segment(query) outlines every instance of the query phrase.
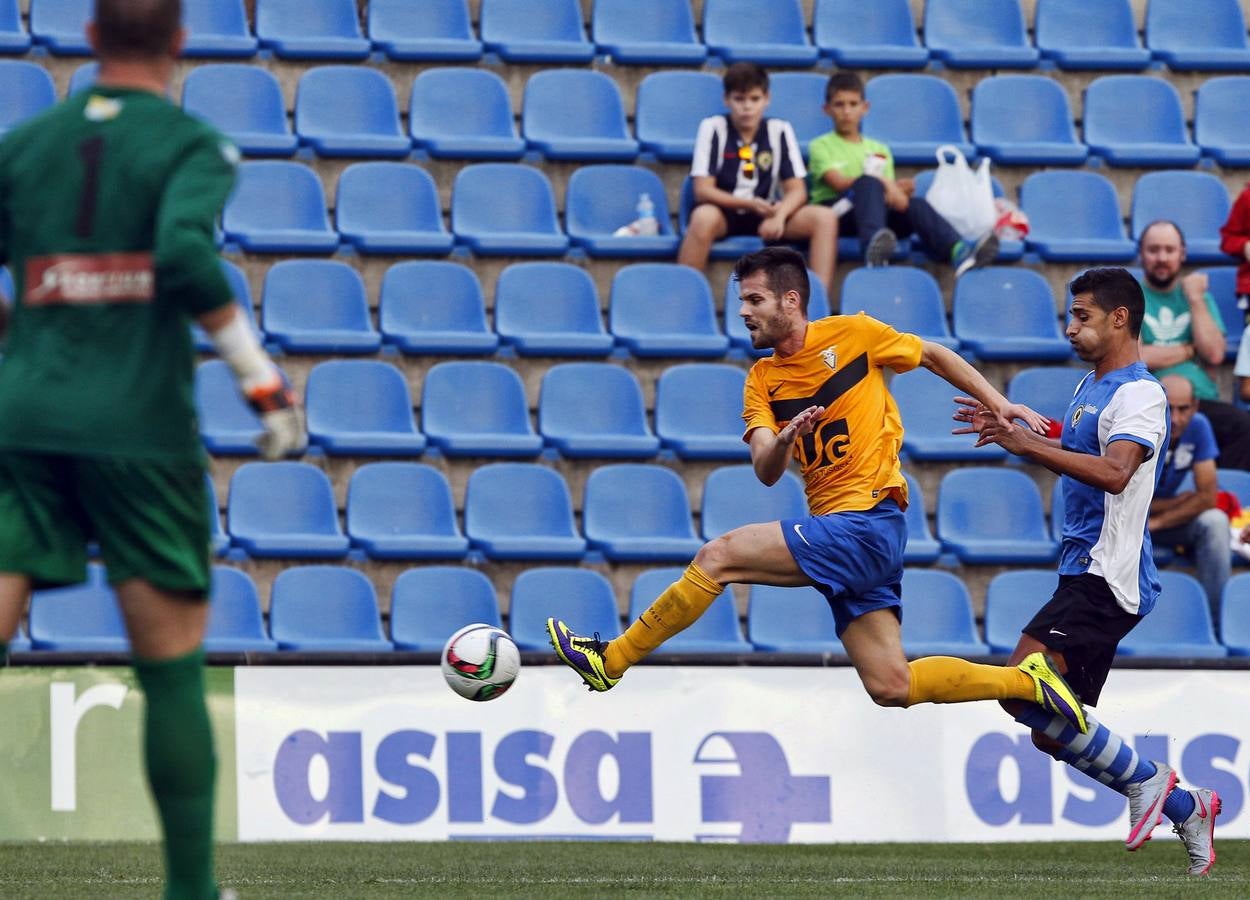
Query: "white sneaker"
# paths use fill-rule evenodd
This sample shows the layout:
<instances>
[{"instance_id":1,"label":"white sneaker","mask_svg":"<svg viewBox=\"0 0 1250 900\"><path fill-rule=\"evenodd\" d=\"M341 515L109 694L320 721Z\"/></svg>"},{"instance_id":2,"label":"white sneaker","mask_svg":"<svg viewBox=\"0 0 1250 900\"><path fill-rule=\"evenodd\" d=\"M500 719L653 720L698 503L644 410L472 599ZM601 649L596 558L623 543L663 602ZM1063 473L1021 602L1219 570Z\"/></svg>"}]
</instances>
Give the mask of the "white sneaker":
<instances>
[{"instance_id":1,"label":"white sneaker","mask_svg":"<svg viewBox=\"0 0 1250 900\"><path fill-rule=\"evenodd\" d=\"M1138 849L1150 839L1151 833L1161 820L1165 800L1176 784L1177 778L1175 771L1165 764L1155 761L1156 773L1150 778L1138 783L1128 785L1125 792L1129 801L1130 831L1126 841L1127 849L1131 851Z\"/></svg>"},{"instance_id":2,"label":"white sneaker","mask_svg":"<svg viewBox=\"0 0 1250 900\"><path fill-rule=\"evenodd\" d=\"M1197 789L1189 791L1195 802L1195 810L1184 822L1174 825L1173 830L1181 839L1188 853L1190 862L1187 874L1197 876L1206 875L1216 859L1213 840L1215 820L1221 809L1221 800L1217 793L1208 789Z\"/></svg>"}]
</instances>

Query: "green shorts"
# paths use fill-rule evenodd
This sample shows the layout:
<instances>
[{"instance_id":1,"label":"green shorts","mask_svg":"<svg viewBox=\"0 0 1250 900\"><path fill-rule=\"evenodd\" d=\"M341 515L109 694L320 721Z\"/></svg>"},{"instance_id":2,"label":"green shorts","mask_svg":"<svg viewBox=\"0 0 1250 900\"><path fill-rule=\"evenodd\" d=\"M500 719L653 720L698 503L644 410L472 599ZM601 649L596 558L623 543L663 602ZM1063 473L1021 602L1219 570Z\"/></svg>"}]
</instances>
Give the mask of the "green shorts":
<instances>
[{"instance_id":1,"label":"green shorts","mask_svg":"<svg viewBox=\"0 0 1250 900\"><path fill-rule=\"evenodd\" d=\"M202 466L199 462L135 460L7 451L0 451L0 571L27 574L40 587L79 583L86 579L87 542L97 540L111 584L138 577L161 589L207 597L210 580L210 513Z\"/></svg>"}]
</instances>

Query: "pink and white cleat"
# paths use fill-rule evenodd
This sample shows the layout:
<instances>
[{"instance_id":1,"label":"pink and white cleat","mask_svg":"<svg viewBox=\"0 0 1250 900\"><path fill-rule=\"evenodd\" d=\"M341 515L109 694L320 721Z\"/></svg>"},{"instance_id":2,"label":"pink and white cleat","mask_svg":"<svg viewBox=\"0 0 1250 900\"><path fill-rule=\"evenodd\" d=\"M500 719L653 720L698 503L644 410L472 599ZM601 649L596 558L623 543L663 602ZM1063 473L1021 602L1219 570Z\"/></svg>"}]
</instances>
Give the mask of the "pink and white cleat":
<instances>
[{"instance_id":1,"label":"pink and white cleat","mask_svg":"<svg viewBox=\"0 0 1250 900\"><path fill-rule=\"evenodd\" d=\"M1156 773L1144 781L1128 785L1125 791L1129 801L1130 831L1126 841L1126 846L1129 851L1137 850L1151 837L1151 833L1162 819L1164 802L1176 784L1177 778L1175 771L1169 765L1155 761Z\"/></svg>"},{"instance_id":2,"label":"pink and white cleat","mask_svg":"<svg viewBox=\"0 0 1250 900\"><path fill-rule=\"evenodd\" d=\"M1208 789L1197 789L1189 791L1195 802L1194 812L1182 823L1174 825L1173 829L1185 846L1189 856L1190 864L1188 870L1188 875L1201 876L1206 874L1215 862L1216 856L1213 839L1215 820L1221 809L1221 800L1217 793Z\"/></svg>"}]
</instances>

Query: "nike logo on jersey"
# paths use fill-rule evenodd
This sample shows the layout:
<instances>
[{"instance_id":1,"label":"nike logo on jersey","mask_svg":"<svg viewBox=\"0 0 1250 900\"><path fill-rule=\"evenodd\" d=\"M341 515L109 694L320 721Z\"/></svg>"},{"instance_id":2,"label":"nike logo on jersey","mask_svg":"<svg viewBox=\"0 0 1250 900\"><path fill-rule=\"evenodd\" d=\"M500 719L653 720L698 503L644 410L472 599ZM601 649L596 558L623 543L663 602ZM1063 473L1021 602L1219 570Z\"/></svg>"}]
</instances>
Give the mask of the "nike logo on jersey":
<instances>
[{"instance_id":1,"label":"nike logo on jersey","mask_svg":"<svg viewBox=\"0 0 1250 900\"><path fill-rule=\"evenodd\" d=\"M1048 634L1052 634L1062 636L1067 636L1066 633L1053 628L1051 628Z\"/></svg>"},{"instance_id":2,"label":"nike logo on jersey","mask_svg":"<svg viewBox=\"0 0 1250 900\"><path fill-rule=\"evenodd\" d=\"M796 534L803 542L809 546L811 546L810 544L803 535L801 530L803 525L797 523L793 526Z\"/></svg>"},{"instance_id":3,"label":"nike logo on jersey","mask_svg":"<svg viewBox=\"0 0 1250 900\"><path fill-rule=\"evenodd\" d=\"M777 385L777 386L767 389L768 396L771 398L780 390L781 385Z\"/></svg>"}]
</instances>

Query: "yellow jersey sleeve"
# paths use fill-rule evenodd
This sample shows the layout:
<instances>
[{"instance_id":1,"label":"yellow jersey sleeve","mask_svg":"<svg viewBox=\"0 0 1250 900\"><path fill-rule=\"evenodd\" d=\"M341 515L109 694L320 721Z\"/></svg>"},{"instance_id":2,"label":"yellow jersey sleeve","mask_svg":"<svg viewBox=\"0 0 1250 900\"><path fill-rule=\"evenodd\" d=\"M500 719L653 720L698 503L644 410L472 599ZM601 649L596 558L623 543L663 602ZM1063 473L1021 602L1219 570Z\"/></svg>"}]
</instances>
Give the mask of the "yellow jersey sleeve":
<instances>
[{"instance_id":1,"label":"yellow jersey sleeve","mask_svg":"<svg viewBox=\"0 0 1250 900\"><path fill-rule=\"evenodd\" d=\"M759 367L752 367L746 379L744 389L744 406L743 417L745 424L743 440L749 444L751 432L758 427L768 428L774 435L780 430L767 395L767 390Z\"/></svg>"},{"instance_id":2,"label":"yellow jersey sleeve","mask_svg":"<svg viewBox=\"0 0 1250 900\"><path fill-rule=\"evenodd\" d=\"M888 367L897 372L904 372L916 368L920 364L923 348L923 340L915 334L897 331L891 326L860 312L857 323L863 331L873 363L883 367Z\"/></svg>"}]
</instances>

